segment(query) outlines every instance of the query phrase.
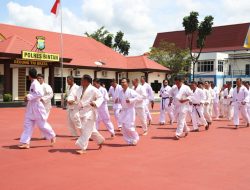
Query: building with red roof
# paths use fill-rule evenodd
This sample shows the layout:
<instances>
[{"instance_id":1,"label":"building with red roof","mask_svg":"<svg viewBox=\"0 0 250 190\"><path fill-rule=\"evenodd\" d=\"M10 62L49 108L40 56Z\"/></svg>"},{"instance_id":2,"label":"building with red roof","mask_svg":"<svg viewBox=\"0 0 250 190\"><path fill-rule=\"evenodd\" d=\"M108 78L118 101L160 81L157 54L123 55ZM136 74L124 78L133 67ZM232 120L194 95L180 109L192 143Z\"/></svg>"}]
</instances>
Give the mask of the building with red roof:
<instances>
[{"instance_id":1,"label":"building with red roof","mask_svg":"<svg viewBox=\"0 0 250 190\"><path fill-rule=\"evenodd\" d=\"M59 93L61 88L61 66L59 60L41 60L42 58L50 58L55 55L61 56L60 53L60 33L34 29L10 25L4 24L0 24L0 94L7 93L13 94L13 100L21 100L28 89L29 84L27 77L28 70L31 66L37 68L38 72L45 74L45 81L49 83L53 88L55 93ZM154 87L156 92L158 91L159 85L169 71L169 69L149 59L145 55L138 56L126 57L116 52L110 48L91 38L80 36L67 34L63 34L63 75L64 89L66 85L66 77L69 75L73 75L78 84L83 74L88 74L95 78L99 78L108 87L111 79L115 78L118 80L123 77L128 77L132 79L138 77L145 76L148 81ZM41 42L45 46L45 50L39 50L37 46ZM36 39L39 35L43 39ZM59 95L55 97L59 100ZM43 52L48 54L44 55Z\"/></svg>"},{"instance_id":2,"label":"building with red roof","mask_svg":"<svg viewBox=\"0 0 250 190\"><path fill-rule=\"evenodd\" d=\"M213 27L211 35L207 37L205 44L200 57L199 62L195 67L195 80L204 80L213 81L219 86L220 86L227 81L235 81L236 78L244 78L244 80L250 80L250 54L249 49L244 47L244 45L246 38L249 34L250 23L244 23L238 24ZM174 31L172 32L168 32L158 33L155 39L153 46L158 47L162 41L173 43L178 47L183 48L183 49L188 48L187 37L186 39L185 31ZM193 48L194 49L193 53L197 53L196 44L195 42Z\"/></svg>"}]
</instances>

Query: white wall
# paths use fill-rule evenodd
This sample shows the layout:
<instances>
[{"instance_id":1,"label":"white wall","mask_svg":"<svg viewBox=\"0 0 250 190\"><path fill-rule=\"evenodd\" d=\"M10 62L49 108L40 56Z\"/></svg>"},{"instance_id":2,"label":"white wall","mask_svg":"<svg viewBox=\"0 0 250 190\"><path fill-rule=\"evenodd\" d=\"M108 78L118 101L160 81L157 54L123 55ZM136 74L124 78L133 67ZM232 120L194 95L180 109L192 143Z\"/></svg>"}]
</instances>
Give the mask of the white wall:
<instances>
[{"instance_id":1,"label":"white wall","mask_svg":"<svg viewBox=\"0 0 250 190\"><path fill-rule=\"evenodd\" d=\"M128 77L131 81L132 80L136 78L139 78L140 80L141 76L145 76L146 75L142 72L128 72Z\"/></svg>"},{"instance_id":2,"label":"white wall","mask_svg":"<svg viewBox=\"0 0 250 190\"><path fill-rule=\"evenodd\" d=\"M108 71L104 70L106 71L101 71L97 72L97 78L98 78L101 79L99 78L104 79L115 79L116 75L116 72L114 71ZM106 76L102 75L105 73L108 75Z\"/></svg>"},{"instance_id":3,"label":"white wall","mask_svg":"<svg viewBox=\"0 0 250 190\"><path fill-rule=\"evenodd\" d=\"M155 80L158 80L159 83L163 83L162 82L166 77L166 73L162 72L152 72L154 73L149 73L148 78L148 83L151 84L149 83L154 83Z\"/></svg>"}]
</instances>

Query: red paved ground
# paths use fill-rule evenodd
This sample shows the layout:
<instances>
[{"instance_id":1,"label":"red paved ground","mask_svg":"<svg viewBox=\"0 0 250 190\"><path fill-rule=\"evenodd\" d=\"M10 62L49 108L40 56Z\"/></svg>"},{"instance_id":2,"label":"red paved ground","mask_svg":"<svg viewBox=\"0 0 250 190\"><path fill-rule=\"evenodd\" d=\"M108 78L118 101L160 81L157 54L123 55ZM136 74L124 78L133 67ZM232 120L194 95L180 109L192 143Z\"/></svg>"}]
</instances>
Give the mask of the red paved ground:
<instances>
[{"instance_id":1,"label":"red paved ground","mask_svg":"<svg viewBox=\"0 0 250 190\"><path fill-rule=\"evenodd\" d=\"M106 144L101 151L95 149L98 147L92 141L90 144L88 154L81 156L74 154L75 149L74 140L67 136L68 132L66 128L66 111L56 108L52 110L50 122L59 136L57 139L57 144L53 147L48 146L50 142L38 140L40 135L37 129L33 135L32 148L28 150L20 150L16 148L22 127L24 112L24 108L0 109L0 164L0 190L35 190L86 189L90 190L103 189L117 189L121 190L126 189L135 190L139 189L144 190L151 189L159 190L163 189L208 190L243 190L250 189L250 128L244 128L234 130L230 123L225 121L215 121L212 126L211 130L198 133L192 133L186 138L176 142L172 139L175 129L169 126L151 125L149 136L142 137L137 147L126 146L120 134L113 140L107 139ZM158 123L159 114L153 115L154 123ZM101 131L103 135L108 138L109 134L105 131Z\"/></svg>"}]
</instances>

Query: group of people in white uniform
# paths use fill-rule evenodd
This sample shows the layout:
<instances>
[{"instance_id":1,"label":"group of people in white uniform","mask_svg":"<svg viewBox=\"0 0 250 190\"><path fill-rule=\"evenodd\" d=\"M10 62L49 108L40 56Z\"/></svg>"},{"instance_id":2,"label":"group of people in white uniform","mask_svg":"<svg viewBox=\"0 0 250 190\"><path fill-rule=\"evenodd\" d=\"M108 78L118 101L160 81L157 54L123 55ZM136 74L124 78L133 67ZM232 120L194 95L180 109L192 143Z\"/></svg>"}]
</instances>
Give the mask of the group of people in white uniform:
<instances>
[{"instance_id":1,"label":"group of people in white uniform","mask_svg":"<svg viewBox=\"0 0 250 190\"><path fill-rule=\"evenodd\" d=\"M189 131L199 132L199 127L203 125L207 131L214 120L218 120L223 118L230 121L233 119L236 130L239 126L240 116L242 116L243 120L246 124L246 127L249 127L250 121L250 93L249 82L242 82L241 78L236 79L236 87L232 89L232 82L227 82L220 90L214 86L213 82L198 82L192 81L189 85L184 84L183 79L176 77L174 86L170 87L167 80L164 80L160 93L161 100L160 113L160 124L164 126L166 119L166 112L168 116L170 124L177 121L177 127L175 139L179 140L182 136L187 136ZM189 128L186 122L189 118L192 123L193 130Z\"/></svg>"},{"instance_id":2,"label":"group of people in white uniform","mask_svg":"<svg viewBox=\"0 0 250 190\"><path fill-rule=\"evenodd\" d=\"M67 76L67 82L68 86L65 99L67 106L67 113L68 127L71 135L77 138L76 145L79 147L78 154L85 154L90 139L96 141L100 149L106 139L100 134L99 129L101 121L114 139L115 135L115 126L117 126L117 130L122 133L125 142L129 145L137 145L139 139L139 135L136 128L136 118L141 125L143 137L148 134L148 128L152 120L149 107L153 108L154 104L154 93L150 85L146 82L145 77L132 79L132 89L130 86L130 80L126 78L121 79L121 84L120 86L114 78L111 82L111 86L108 92L101 84L99 79L93 79L88 75L84 75L81 80L81 86L76 85L72 76ZM246 88L242 83L241 79L236 80L237 85L233 90L229 83L220 91L211 83L207 82L203 83L192 82L189 86L185 84L182 78L176 77L174 86L170 87L165 79L160 90L161 103L160 101L160 125L166 124L166 115L168 116L170 125L177 121L177 128L174 138L177 140L188 135L189 131L193 131L198 132L200 126L204 126L207 131L212 123L212 115L215 119L219 119L220 115L229 119L234 118L235 127L238 128L239 124L239 114L240 112L249 127L250 120L249 84ZM55 133L47 120L49 116L53 94L52 88L48 84L44 83L44 76L32 68L29 71L29 77L32 82L30 88L30 90L25 99L27 103L23 132L21 136L19 148L24 149L30 148L30 144L33 128L37 125L40 130L43 137L51 141L52 146L56 140ZM108 105L108 101L112 102L113 111L116 124L114 125L111 120ZM193 130L189 129L187 123L188 117L192 121Z\"/></svg>"}]
</instances>

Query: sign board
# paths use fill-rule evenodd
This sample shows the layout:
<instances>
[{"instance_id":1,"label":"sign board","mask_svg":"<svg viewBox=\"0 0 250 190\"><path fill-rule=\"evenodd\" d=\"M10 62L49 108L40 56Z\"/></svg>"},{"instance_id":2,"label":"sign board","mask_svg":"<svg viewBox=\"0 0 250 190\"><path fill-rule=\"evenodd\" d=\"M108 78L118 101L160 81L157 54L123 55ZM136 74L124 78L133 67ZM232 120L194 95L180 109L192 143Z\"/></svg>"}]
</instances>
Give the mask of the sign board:
<instances>
[{"instance_id":1,"label":"sign board","mask_svg":"<svg viewBox=\"0 0 250 190\"><path fill-rule=\"evenodd\" d=\"M28 65L43 66L48 66L48 62L33 60L29 60L19 59L15 59L14 62L14 64L24 65Z\"/></svg>"},{"instance_id":2,"label":"sign board","mask_svg":"<svg viewBox=\"0 0 250 190\"><path fill-rule=\"evenodd\" d=\"M22 51L22 59L31 60L47 61L50 62L59 62L59 54L46 53L42 52L25 51Z\"/></svg>"}]
</instances>

